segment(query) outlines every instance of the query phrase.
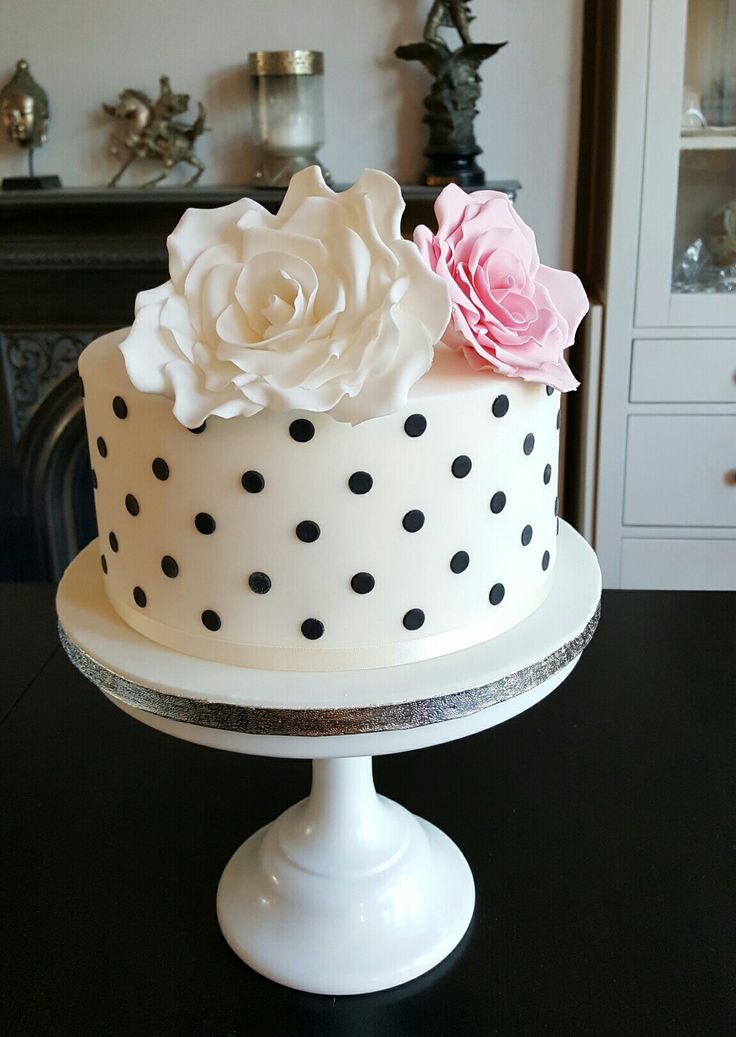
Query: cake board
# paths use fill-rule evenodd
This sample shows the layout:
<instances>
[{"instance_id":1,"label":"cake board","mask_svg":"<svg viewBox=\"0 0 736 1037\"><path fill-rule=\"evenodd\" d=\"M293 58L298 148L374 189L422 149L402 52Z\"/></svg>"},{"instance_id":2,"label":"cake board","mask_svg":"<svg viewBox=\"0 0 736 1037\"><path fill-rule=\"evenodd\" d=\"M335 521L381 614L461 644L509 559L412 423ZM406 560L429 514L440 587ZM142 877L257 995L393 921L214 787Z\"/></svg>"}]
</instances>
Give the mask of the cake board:
<instances>
[{"instance_id":1,"label":"cake board","mask_svg":"<svg viewBox=\"0 0 736 1037\"><path fill-rule=\"evenodd\" d=\"M71 563L60 584L57 601L61 641L72 662L115 704L140 722L189 741L242 753L314 760L311 795L249 838L234 854L221 877L217 898L218 920L228 944L246 963L269 978L296 989L325 994L355 994L387 989L422 975L445 958L459 944L473 916L474 888L471 871L459 848L438 829L374 791L371 757L435 745L482 731L524 711L555 689L572 670L593 634L599 615L601 576L594 552L570 526L561 522L554 581L547 600L522 623L491 641L436 659L369 670L313 673L257 670L201 660L162 647L132 630L114 612L105 594L97 544L93 542Z\"/></svg>"}]
</instances>

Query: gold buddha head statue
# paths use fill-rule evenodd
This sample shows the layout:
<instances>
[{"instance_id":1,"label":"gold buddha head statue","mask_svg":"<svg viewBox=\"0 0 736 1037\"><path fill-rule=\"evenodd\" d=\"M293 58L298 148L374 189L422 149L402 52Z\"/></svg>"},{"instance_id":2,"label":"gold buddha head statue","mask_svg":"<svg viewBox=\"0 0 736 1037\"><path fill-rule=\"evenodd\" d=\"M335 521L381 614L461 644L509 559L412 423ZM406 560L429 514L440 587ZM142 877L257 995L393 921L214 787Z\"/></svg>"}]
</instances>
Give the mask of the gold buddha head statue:
<instances>
[{"instance_id":1,"label":"gold buddha head statue","mask_svg":"<svg viewBox=\"0 0 736 1037\"><path fill-rule=\"evenodd\" d=\"M14 75L0 91L0 119L8 139L23 148L33 149L41 146L47 139L49 116L48 99L45 92L30 74L28 62L24 60L19 60Z\"/></svg>"}]
</instances>

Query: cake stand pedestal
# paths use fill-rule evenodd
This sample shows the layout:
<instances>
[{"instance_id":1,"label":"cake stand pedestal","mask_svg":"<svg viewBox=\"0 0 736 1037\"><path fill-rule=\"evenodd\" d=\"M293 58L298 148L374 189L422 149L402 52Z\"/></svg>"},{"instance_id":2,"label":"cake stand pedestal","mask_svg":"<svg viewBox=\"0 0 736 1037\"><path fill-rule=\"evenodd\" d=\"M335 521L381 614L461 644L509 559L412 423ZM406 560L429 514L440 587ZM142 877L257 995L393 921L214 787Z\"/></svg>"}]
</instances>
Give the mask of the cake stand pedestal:
<instances>
[{"instance_id":1,"label":"cake stand pedestal","mask_svg":"<svg viewBox=\"0 0 736 1037\"><path fill-rule=\"evenodd\" d=\"M314 759L311 795L245 841L226 866L217 893L217 917L228 944L244 961L269 978L296 989L325 994L357 994L389 988L422 975L445 958L464 936L474 909L474 886L470 868L457 846L437 828L374 791L371 757L438 744L486 729L528 709L560 684L577 662L598 621L601 580L595 554L573 529L561 522L554 582L547 600L522 624L484 644L433 660L372 670L320 673L261 671L196 659L162 647L133 631L114 613L105 595L96 542L85 548L65 572L57 597L61 641L73 663L121 709L149 726L199 744L258 755Z\"/></svg>"}]
</instances>

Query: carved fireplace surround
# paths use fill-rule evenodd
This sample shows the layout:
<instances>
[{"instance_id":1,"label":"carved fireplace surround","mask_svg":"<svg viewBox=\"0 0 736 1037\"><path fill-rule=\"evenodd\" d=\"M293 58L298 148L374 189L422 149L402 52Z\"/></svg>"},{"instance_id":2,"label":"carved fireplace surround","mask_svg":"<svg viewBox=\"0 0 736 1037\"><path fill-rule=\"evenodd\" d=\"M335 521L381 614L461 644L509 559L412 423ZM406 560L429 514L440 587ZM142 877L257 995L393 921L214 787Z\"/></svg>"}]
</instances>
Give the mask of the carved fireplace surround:
<instances>
[{"instance_id":1,"label":"carved fireplace surround","mask_svg":"<svg viewBox=\"0 0 736 1037\"><path fill-rule=\"evenodd\" d=\"M76 371L77 357L86 344L100 333L130 324L136 292L167 280L166 238L188 206L209 207L227 204L249 192L245 188L221 188L130 190L65 189L61 191L0 193L0 580L57 580L71 557L96 534L83 415ZM402 188L407 204L403 232L408 234L419 222L433 224L432 205L436 189L409 186ZM274 212L284 192L259 188L251 195ZM513 180L490 185L515 197L520 185Z\"/></svg>"}]
</instances>

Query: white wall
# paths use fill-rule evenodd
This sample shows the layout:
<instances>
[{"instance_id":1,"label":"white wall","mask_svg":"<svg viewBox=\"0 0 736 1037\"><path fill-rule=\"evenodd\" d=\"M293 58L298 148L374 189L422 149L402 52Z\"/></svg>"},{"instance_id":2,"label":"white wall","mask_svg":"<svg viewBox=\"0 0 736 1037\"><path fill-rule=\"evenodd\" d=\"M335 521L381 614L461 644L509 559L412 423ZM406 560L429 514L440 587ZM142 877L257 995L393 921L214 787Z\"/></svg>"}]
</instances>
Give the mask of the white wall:
<instances>
[{"instance_id":1,"label":"white wall","mask_svg":"<svg viewBox=\"0 0 736 1037\"><path fill-rule=\"evenodd\" d=\"M99 107L128 85L155 93L160 73L170 74L173 89L205 103L213 131L197 144L208 170L200 183L246 184L255 169L256 157L249 135L247 55L250 50L310 47L326 51L327 143L321 156L338 183L353 180L365 166L380 167L409 183L422 167L421 101L430 80L421 66L397 61L391 52L398 43L418 39L430 0L153 0L8 0L0 42L0 77L4 83L20 56L29 59L33 73L49 94L52 116L50 139L37 158L37 172L58 172L66 186L103 184L116 166L106 153L112 121ZM518 207L536 230L543 261L566 265L571 258L579 105L579 68L583 0L475 0L475 40L509 40L509 45L483 67L484 91L475 133L485 154L479 159L489 178L519 178L524 186ZM0 171L6 176L25 172L19 153L4 142L0 144Z\"/></svg>"}]
</instances>

